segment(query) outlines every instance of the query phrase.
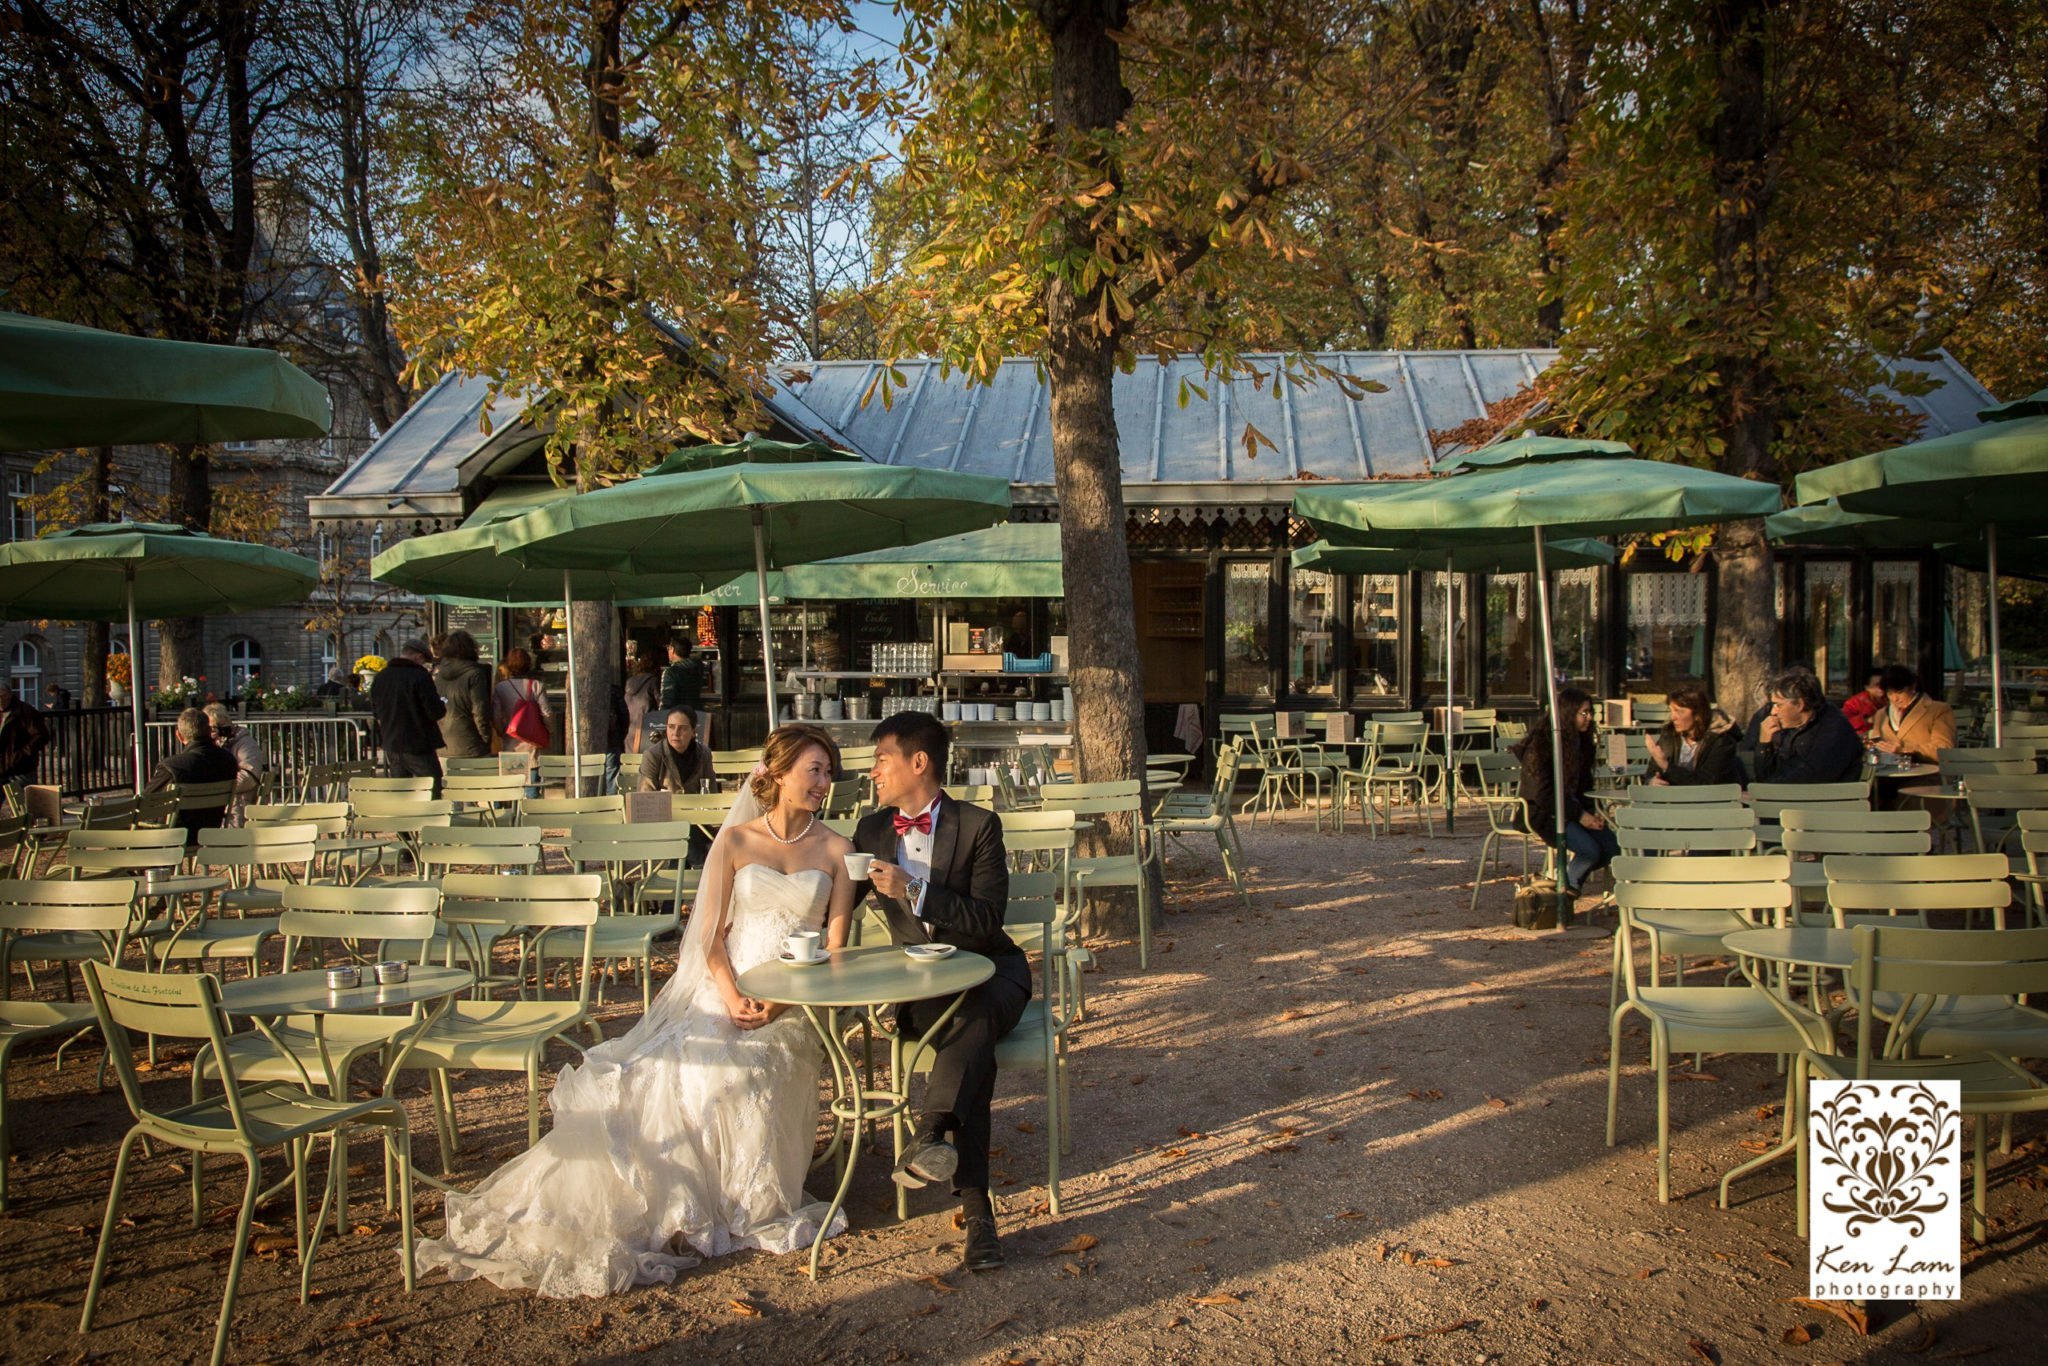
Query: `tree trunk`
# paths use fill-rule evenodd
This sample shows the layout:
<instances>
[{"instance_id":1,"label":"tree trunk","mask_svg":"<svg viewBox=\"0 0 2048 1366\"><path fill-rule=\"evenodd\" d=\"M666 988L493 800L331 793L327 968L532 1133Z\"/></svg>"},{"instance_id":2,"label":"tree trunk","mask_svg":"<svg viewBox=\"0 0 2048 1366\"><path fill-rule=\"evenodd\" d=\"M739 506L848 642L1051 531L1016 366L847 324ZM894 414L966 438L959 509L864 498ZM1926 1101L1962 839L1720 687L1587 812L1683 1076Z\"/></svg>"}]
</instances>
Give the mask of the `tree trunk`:
<instances>
[{"instance_id":1,"label":"tree trunk","mask_svg":"<svg viewBox=\"0 0 2048 1366\"><path fill-rule=\"evenodd\" d=\"M1120 781L1143 777L1144 743L1142 689L1112 388L1119 334L1097 324L1101 287L1082 295L1069 277L1054 275L1046 293L1052 445L1065 577L1079 775L1084 782ZM1119 49L1112 35L1128 17L1121 0L1039 0L1035 11L1051 42L1052 122L1062 133L1113 129L1130 104L1121 78ZM1135 899L1120 897L1093 900L1083 930L1130 935L1138 930ZM1128 852L1136 839L1132 821L1112 821L1108 840L1112 852ZM1067 236L1077 244L1091 240L1085 214L1067 219ZM1119 169L1106 154L1099 169L1108 178L1120 178Z\"/></svg>"},{"instance_id":2,"label":"tree trunk","mask_svg":"<svg viewBox=\"0 0 2048 1366\"><path fill-rule=\"evenodd\" d=\"M615 626L618 617L613 603L607 602L575 602L569 607L573 634L577 710L575 723L583 757L607 754L612 692L617 685ZM577 795L596 795L594 783L587 789L577 789Z\"/></svg>"},{"instance_id":3,"label":"tree trunk","mask_svg":"<svg viewBox=\"0 0 2048 1366\"><path fill-rule=\"evenodd\" d=\"M1714 556L1717 573L1717 626L1714 640L1712 694L1731 718L1741 725L1763 703L1767 681L1778 665L1774 651L1776 628L1774 563L1760 519L1725 524L1716 530Z\"/></svg>"},{"instance_id":4,"label":"tree trunk","mask_svg":"<svg viewBox=\"0 0 2048 1366\"><path fill-rule=\"evenodd\" d=\"M178 445L169 448L169 479L170 517L180 526L203 533L210 530L211 495L210 478L210 448L202 445ZM160 625L160 676L163 686L171 686L184 677L203 679L206 673L202 618L190 617L164 621Z\"/></svg>"},{"instance_id":5,"label":"tree trunk","mask_svg":"<svg viewBox=\"0 0 2048 1366\"><path fill-rule=\"evenodd\" d=\"M110 626L103 622L90 622L85 625L79 706L96 707L107 703L106 661L110 648ZM99 446L92 450L92 466L87 492L86 521L91 524L112 521L111 486L113 451L112 446ZM131 652L131 679L134 673L134 657Z\"/></svg>"}]
</instances>

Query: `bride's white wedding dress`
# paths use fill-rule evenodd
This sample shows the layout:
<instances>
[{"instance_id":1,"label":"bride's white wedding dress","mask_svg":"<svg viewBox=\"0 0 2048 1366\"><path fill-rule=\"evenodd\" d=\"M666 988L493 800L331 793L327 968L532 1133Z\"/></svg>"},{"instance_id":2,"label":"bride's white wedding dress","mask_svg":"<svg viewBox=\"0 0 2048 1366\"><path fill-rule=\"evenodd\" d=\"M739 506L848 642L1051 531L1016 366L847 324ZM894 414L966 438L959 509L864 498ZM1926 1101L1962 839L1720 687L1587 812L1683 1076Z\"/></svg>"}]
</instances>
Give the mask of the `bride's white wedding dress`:
<instances>
[{"instance_id":1,"label":"bride's white wedding dress","mask_svg":"<svg viewBox=\"0 0 2048 1366\"><path fill-rule=\"evenodd\" d=\"M701 1258L671 1250L675 1234L705 1257L753 1247L779 1253L810 1245L828 1205L807 1202L802 1184L813 1154L822 1050L802 1012L791 1009L763 1028L744 1031L733 1025L709 972L685 972L692 946L686 942L677 973L647 1016L625 1035L589 1050L583 1065L562 1070L552 1094L553 1126L540 1143L493 1173L470 1194L446 1197L446 1235L418 1243L416 1265L560 1298L614 1294L637 1284L670 1281ZM726 947L735 975L778 955L786 934L822 925L833 876L813 869L790 874L754 863L734 874Z\"/></svg>"}]
</instances>

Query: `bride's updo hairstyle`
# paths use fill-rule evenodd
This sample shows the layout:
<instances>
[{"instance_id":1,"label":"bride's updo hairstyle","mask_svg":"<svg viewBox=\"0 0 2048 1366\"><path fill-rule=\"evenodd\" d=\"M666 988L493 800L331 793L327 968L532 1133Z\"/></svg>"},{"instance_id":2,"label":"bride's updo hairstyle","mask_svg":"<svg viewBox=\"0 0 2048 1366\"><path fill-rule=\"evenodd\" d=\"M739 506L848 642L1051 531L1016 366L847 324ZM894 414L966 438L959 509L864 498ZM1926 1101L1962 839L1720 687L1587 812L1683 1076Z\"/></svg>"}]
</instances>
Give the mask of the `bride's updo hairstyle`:
<instances>
[{"instance_id":1,"label":"bride's updo hairstyle","mask_svg":"<svg viewBox=\"0 0 2048 1366\"><path fill-rule=\"evenodd\" d=\"M775 809L779 783L813 746L825 751L834 780L838 780L842 773L838 747L830 734L819 726L806 723L787 723L772 732L765 743L761 765L750 779L751 792L764 808Z\"/></svg>"}]
</instances>

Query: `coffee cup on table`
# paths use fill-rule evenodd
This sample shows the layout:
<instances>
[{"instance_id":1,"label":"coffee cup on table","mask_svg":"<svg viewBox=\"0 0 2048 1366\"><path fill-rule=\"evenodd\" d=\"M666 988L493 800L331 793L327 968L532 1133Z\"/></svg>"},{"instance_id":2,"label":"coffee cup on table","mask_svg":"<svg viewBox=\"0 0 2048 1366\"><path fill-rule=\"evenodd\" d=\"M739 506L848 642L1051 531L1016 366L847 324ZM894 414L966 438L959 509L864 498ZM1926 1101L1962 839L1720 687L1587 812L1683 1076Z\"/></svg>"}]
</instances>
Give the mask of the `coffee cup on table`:
<instances>
[{"instance_id":1,"label":"coffee cup on table","mask_svg":"<svg viewBox=\"0 0 2048 1366\"><path fill-rule=\"evenodd\" d=\"M800 961L811 961L820 956L820 934L816 931L802 931L785 937L785 950L791 958Z\"/></svg>"},{"instance_id":2,"label":"coffee cup on table","mask_svg":"<svg viewBox=\"0 0 2048 1366\"><path fill-rule=\"evenodd\" d=\"M875 858L872 854L856 852L844 855L844 863L850 878L856 882L868 879L871 866Z\"/></svg>"}]
</instances>

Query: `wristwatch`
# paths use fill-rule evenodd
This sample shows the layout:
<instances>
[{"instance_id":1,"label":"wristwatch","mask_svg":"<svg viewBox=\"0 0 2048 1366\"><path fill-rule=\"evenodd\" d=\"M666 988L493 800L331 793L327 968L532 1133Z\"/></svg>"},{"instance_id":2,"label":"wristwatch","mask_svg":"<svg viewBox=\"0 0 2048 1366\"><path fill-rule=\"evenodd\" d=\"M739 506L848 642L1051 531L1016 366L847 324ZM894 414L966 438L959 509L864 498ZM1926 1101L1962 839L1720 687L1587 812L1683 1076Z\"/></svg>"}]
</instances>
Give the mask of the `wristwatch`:
<instances>
[{"instance_id":1,"label":"wristwatch","mask_svg":"<svg viewBox=\"0 0 2048 1366\"><path fill-rule=\"evenodd\" d=\"M907 882L905 897L905 905L915 914L920 905L927 884L925 879L912 878Z\"/></svg>"}]
</instances>

